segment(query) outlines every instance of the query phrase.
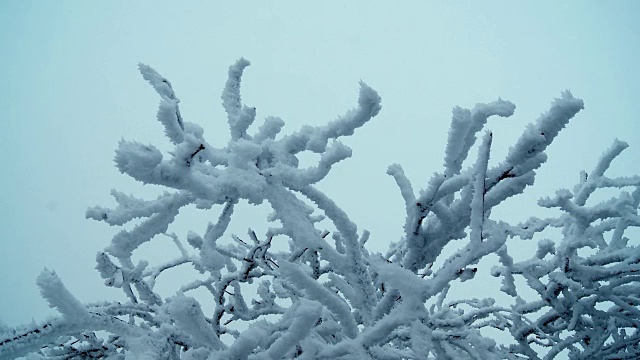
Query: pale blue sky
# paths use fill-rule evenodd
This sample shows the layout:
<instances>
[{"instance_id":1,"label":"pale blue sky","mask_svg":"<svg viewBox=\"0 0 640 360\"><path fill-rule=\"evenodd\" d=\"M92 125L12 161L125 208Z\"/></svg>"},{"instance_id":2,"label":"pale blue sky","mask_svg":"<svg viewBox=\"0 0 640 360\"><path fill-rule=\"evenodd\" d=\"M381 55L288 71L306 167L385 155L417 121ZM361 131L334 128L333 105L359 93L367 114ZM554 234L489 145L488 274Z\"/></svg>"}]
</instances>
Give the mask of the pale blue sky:
<instances>
[{"instance_id":1,"label":"pale blue sky","mask_svg":"<svg viewBox=\"0 0 640 360\"><path fill-rule=\"evenodd\" d=\"M640 128L636 106L640 92L640 3L634 1L449 2L333 1L221 2L37 1L13 0L0 2L0 99L4 128L0 136L1 186L0 319L13 326L53 313L39 296L34 280L44 266L56 270L69 289L85 302L120 295L104 287L94 267L94 254L108 244L115 229L83 218L86 207L97 205L112 206L110 188L152 196L158 189L142 187L117 172L112 160L118 140L123 137L169 149L160 124L154 119L159 98L137 72L137 62L147 63L171 80L181 102L184 119L203 125L208 142L223 145L227 140L226 118L219 98L229 65L242 56L252 61L243 80L243 100L257 109L259 119L269 115L282 116L289 132L304 124L324 124L356 104L359 79L368 83L382 95L384 109L373 121L344 142L353 147L354 157L339 164L322 185L361 227L372 231L371 248L382 250L400 237L404 214L402 200L391 178L384 173L388 164L400 162L417 189L435 171L440 171L452 106L468 107L502 97L518 105L512 119L490 119L488 127L494 131L494 162L499 161L527 123L546 110L552 99L568 88L587 105L549 149L550 160L540 172L536 187L492 214L515 222L537 213L534 200L561 187L572 187L580 170L590 170L603 150L617 137L632 145L612 167L612 174L629 175L639 172ZM182 237L190 227L201 233L210 218L187 211L174 230ZM243 234L248 226L264 229L263 219L255 220L251 211L264 214L266 209L246 210L234 222L234 231Z\"/></svg>"}]
</instances>

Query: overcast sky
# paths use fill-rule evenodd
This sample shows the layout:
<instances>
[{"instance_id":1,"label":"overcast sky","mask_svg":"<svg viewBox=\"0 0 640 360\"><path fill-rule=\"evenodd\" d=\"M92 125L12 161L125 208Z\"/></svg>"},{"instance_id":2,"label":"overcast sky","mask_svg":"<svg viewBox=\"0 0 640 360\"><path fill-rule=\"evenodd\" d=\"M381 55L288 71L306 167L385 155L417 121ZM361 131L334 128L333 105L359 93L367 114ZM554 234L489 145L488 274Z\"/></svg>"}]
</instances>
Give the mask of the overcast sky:
<instances>
[{"instance_id":1,"label":"overcast sky","mask_svg":"<svg viewBox=\"0 0 640 360\"><path fill-rule=\"evenodd\" d=\"M121 295L103 286L95 268L94 254L108 245L115 228L83 218L87 206L113 206L110 188L153 198L160 189L143 187L118 172L113 163L114 150L121 137L171 149L155 116L159 98L137 72L138 61L149 64L170 80L180 100L183 117L204 127L208 143L224 146L229 137L220 97L228 66L242 55L253 63L245 72L242 91L245 104L257 107L258 120L274 114L286 120L285 132L292 132L304 124L321 125L355 106L360 79L378 91L383 100L383 111L352 138L342 140L353 149L353 157L339 164L321 185L360 227L372 231L370 248L379 252L401 236L404 217L403 202L391 177L385 174L388 165L399 162L417 189L436 171L442 171L444 149L452 106L468 107L502 97L518 105L514 117L490 119L487 127L494 131L492 164L499 161L529 121L534 121L565 88L585 101L585 107L549 148L549 161L540 172L535 187L492 212L492 217L516 222L539 213L534 200L561 187L572 188L581 169L590 171L601 153L617 137L632 145L612 166L610 175L631 175L639 172L640 132L637 105L640 92L640 44L639 1L436 2L414 1L314 1L192 2L162 1L40 1L14 0L0 2L0 104L3 128L0 134L1 185L0 190L0 319L12 326L54 314L40 297L34 280L43 267L55 270L72 292L84 301L107 300ZM185 211L173 231L183 238L189 228L202 234L215 215ZM243 235L249 226L264 230L265 207L240 211L233 223L233 231Z\"/></svg>"}]
</instances>

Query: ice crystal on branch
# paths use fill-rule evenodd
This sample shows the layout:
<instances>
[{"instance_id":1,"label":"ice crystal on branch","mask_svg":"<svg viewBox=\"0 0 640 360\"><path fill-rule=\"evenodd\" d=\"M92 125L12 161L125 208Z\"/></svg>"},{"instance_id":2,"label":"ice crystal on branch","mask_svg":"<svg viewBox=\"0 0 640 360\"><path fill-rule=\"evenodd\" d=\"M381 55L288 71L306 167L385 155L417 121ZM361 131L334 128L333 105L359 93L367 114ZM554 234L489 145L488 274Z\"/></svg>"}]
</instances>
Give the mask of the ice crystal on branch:
<instances>
[{"instance_id":1,"label":"ice crystal on branch","mask_svg":"<svg viewBox=\"0 0 640 360\"><path fill-rule=\"evenodd\" d=\"M364 245L373 234L358 228L335 202L313 185L327 177L334 164L351 157L351 149L339 141L380 113L380 96L362 82L356 108L323 126L305 126L289 135L280 135L284 121L270 116L253 132L257 111L241 102L240 83L249 61L241 59L230 67L222 98L230 132L229 144L217 147L207 142L201 127L183 120L172 84L146 64L138 69L161 97L157 118L174 147L168 154L151 145L122 139L114 156L118 170L143 183L163 186L168 190L154 200L145 200L113 190L117 208L92 207L85 216L118 227L140 218L138 224L116 234L106 249L96 255L97 268L106 285L123 290L128 301L83 305L68 291L56 274L45 269L37 281L44 297L63 315L42 324L1 330L0 358L13 358L29 354L30 358L71 359L95 358L126 359L495 359L550 358L567 349L571 358L636 358L640 353L639 251L624 235L628 227L639 227L640 177L610 178L603 175L612 161L627 145L617 140L589 175L583 174L574 191L559 190L555 197L540 200L540 206L559 209L565 214L553 219L532 219L516 226L491 218L491 210L535 182L535 171L547 160L544 152L558 134L583 107L583 102L565 91L537 121L528 126L500 163L489 167L493 133L483 130L491 116L510 117L516 105L501 99L469 109L454 108L442 173L435 173L424 188L416 191L399 164L390 165L387 172L395 179L405 204L406 219L400 241L391 245L387 254L371 254ZM476 281L479 260L496 253L501 263L491 273L502 280L502 289L514 302L500 305L492 298L452 299L448 291L461 282ZM274 211L267 219L272 225L264 235L250 230L245 238L227 231L236 206L246 201L250 204L267 203ZM191 231L183 237L168 231L181 209L189 204L201 209L219 208L218 222L207 224L203 232ZM133 262L132 255L161 235L170 237L177 247L176 257L164 263ZM538 251L530 260L515 262L510 254L512 243L533 237L549 226L562 229L562 239L538 239ZM187 280L169 297L156 291L156 279L165 272L187 263L203 276ZM605 187L636 189L591 207L585 204L592 192ZM514 279L521 276L539 297L523 299ZM305 151L320 154L316 165L302 169L298 156ZM512 342L499 345L485 332L489 328L511 335ZM479 135L481 139L475 161L467 161ZM204 290L210 299L200 301L193 297L193 290ZM275 243L288 242L288 251L276 250ZM451 255L443 250L454 243L458 249ZM588 256L579 250L592 249Z\"/></svg>"}]
</instances>

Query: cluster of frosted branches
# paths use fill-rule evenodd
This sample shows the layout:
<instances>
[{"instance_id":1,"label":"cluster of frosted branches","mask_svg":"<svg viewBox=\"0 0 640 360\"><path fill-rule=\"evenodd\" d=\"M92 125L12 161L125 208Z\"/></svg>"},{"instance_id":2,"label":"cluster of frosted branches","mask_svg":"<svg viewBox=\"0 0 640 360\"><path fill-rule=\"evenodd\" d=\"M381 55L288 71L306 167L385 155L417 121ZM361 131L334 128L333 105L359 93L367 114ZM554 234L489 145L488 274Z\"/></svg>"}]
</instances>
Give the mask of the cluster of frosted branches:
<instances>
[{"instance_id":1,"label":"cluster of frosted branches","mask_svg":"<svg viewBox=\"0 0 640 360\"><path fill-rule=\"evenodd\" d=\"M611 163L628 145L616 139L590 174L583 172L573 191L562 189L557 191L555 197L540 199L539 205L548 208L558 208L564 213L556 218L544 219L532 218L516 227L507 227L510 236L531 239L547 227L562 229L561 241L539 239L537 252L532 258L515 264L504 247L499 254L503 266L494 268L494 275L503 277L503 291L516 299L513 311L536 320L526 324L515 317L510 331L518 344L511 347L513 351L531 358L537 358L533 345L550 348L545 358L551 358L567 348L571 359L637 359L640 355L640 249L624 236L629 227L640 227L640 217L637 212L640 202L640 176L611 178L604 175ZM634 188L633 192L621 191L617 196L591 206L586 205L588 198L599 188ZM520 276L537 295L536 300L527 301L518 295L514 276Z\"/></svg>"},{"instance_id":2,"label":"cluster of frosted branches","mask_svg":"<svg viewBox=\"0 0 640 360\"><path fill-rule=\"evenodd\" d=\"M115 156L118 170L146 184L160 185L172 190L151 201L113 191L117 208L90 207L86 216L118 227L138 218L142 222L115 235L110 245L97 255L97 267L107 286L121 288L129 301L83 305L65 287L55 273L45 270L37 280L43 295L62 315L43 324L0 330L0 359L28 355L33 359L259 359L516 359L534 354L531 343L550 346L553 353L580 345L586 357L633 352L638 333L626 333L638 323L637 253L621 235L628 226L636 226L640 190L591 208L584 207L588 195L599 186L639 186L638 178L608 179L602 174L622 145L608 152L594 173L579 185L574 194L559 191L557 198L543 201L542 206L559 207L568 213L561 218L513 226L490 219L491 209L533 184L536 169L546 161L545 149L584 104L566 91L536 123L529 126L499 166L488 167L492 133L482 134L476 162L463 170L463 165L489 116L511 116L516 106L504 100L478 105L471 110L455 108L445 155L444 172L433 176L426 188L416 192L398 164L388 167L405 201L407 217L401 241L392 245L387 255L369 253L364 246L371 234L360 230L336 204L313 185L328 175L334 164L351 156L351 150L337 139L351 135L380 111L380 97L362 82L357 107L322 127L306 126L290 135L278 136L285 122L271 116L250 136L249 129L256 117L256 109L241 104L240 78L249 61L242 59L231 66L222 98L228 117L231 141L220 149L206 142L201 127L183 120L171 83L147 65L140 65L140 72L162 97L157 116L174 148L166 158L157 147L121 140ZM473 279L477 271L474 266L485 255L498 253L504 266L493 271L504 278L504 291L516 297L513 275L522 275L540 295L540 301L526 302L518 297L515 306L498 307L493 299L450 300L446 295L452 284ZM272 225L262 237L250 230L245 239L228 233L231 216L241 200L255 205L266 201L274 211L267 219ZM545 240L533 260L515 265L507 253L507 238L531 236L547 226L563 227L565 238L559 245ZM183 238L167 231L182 207L193 205L202 210L222 207L217 220L202 233L190 232ZM132 260L132 254L143 244L164 236L172 237L180 256L157 265ZM156 280L165 271L188 264L202 276L183 285L176 294L165 299L155 289ZM512 346L500 345L482 333L487 327L511 332L515 340ZM316 166L300 168L298 155L306 150L320 155ZM453 241L459 243L458 251L442 260L444 248ZM583 246L599 247L596 255L580 257L577 252ZM210 300L196 300L190 292L206 290ZM612 302L612 308L597 311L594 304ZM613 229L612 239L607 243L601 234ZM277 250L276 243L288 243L288 251ZM549 311L536 319L533 313Z\"/></svg>"}]
</instances>

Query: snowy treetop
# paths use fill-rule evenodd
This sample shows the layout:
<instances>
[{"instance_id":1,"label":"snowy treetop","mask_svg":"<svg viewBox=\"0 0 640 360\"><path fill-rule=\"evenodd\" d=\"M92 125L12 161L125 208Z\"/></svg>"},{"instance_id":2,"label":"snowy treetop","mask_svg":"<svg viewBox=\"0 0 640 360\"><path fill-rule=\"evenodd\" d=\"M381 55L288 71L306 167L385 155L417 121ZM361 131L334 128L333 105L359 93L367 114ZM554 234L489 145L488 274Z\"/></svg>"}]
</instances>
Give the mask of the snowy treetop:
<instances>
[{"instance_id":1,"label":"snowy treetop","mask_svg":"<svg viewBox=\"0 0 640 360\"><path fill-rule=\"evenodd\" d=\"M398 163L386 170L395 180L405 204L406 219L397 243L391 243L387 254L371 253L365 243L376 235L360 229L336 203L314 185L328 176L334 164L351 157L351 151L339 138L352 135L382 110L377 92L361 81L356 107L323 126L307 126L282 136L283 119L268 116L257 129L252 129L258 111L242 103L240 89L242 75L249 62L242 58L230 67L222 98L230 133L229 142L221 147L207 142L202 128L182 118L177 97L170 82L151 67L140 63L140 72L161 97L157 118L174 147L169 153L135 141L121 139L114 158L119 171L143 183L164 186L167 191L151 201L111 190L118 205L112 209L97 206L87 209L86 217L119 227L141 218L131 229L118 232L104 251L96 254L97 268L107 286L122 289L128 301L82 304L66 288L56 273L45 269L36 281L44 297L62 315L46 322L13 329L0 329L0 360L28 355L30 359L256 359L548 359L564 351L573 359L638 358L640 338L640 250L625 234L626 229L639 226L640 176L609 178L604 174L611 163L628 145L616 139L588 176L585 172L574 189L559 189L554 196L539 200L539 206L559 209L559 217L544 219L532 218L519 225L493 219L490 210L534 184L536 172L547 160L546 149L584 105L567 90L554 100L548 110L526 128L497 166L489 166L493 134L484 127L491 116L510 117L516 105L501 99L469 109L454 107L442 172L435 172L424 188L416 190ZM478 261L495 253L501 262L490 273L501 280L503 292L513 298L512 303L497 304L495 298L452 299L448 290L464 281L477 281ZM271 227L261 236L250 230L244 239L227 231L235 208L243 201L256 205L267 202L274 212L266 219ZM190 205L219 212L217 222L206 225L204 231L178 235L168 232L180 209ZM176 258L158 265L131 259L140 246L166 235L176 244ZM202 276L184 283L175 294L160 294L155 290L156 279L166 271L187 263ZM518 242L535 239L538 249L530 259L516 263L510 253ZM587 207L588 197L600 188L619 188L619 196ZM315 165L301 168L299 155L306 151L321 155ZM492 329L510 335L511 343L499 344L486 332ZM561 239L540 239L539 235L546 228L561 229ZM210 298L206 301L195 299L193 290L204 290ZM288 242L288 251L274 250L273 243ZM444 248L455 243L458 250L449 255ZM537 297L524 297L523 286ZM107 339L99 338L96 332L108 332ZM477 155L470 153L479 138ZM473 165L462 168L471 155Z\"/></svg>"}]
</instances>

